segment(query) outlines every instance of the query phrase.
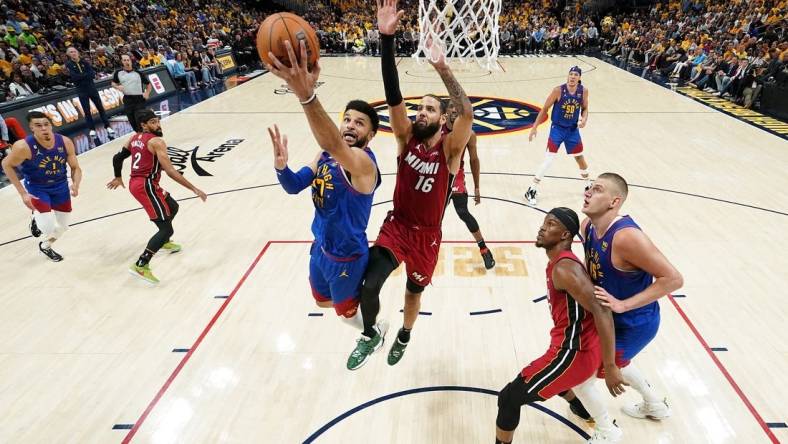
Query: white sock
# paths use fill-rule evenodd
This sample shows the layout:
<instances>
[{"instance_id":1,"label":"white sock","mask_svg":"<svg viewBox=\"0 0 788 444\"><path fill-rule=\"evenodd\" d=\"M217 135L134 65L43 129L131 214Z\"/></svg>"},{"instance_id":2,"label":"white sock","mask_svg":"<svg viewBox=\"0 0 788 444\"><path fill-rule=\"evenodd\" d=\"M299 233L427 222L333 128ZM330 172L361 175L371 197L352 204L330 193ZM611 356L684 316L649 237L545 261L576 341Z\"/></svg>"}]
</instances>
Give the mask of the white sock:
<instances>
[{"instance_id":1,"label":"white sock","mask_svg":"<svg viewBox=\"0 0 788 444\"><path fill-rule=\"evenodd\" d=\"M45 239L49 240L57 237L55 235L57 226L56 217L53 211L42 213L35 211L33 216L36 222L37 226L42 233ZM44 242L48 243L47 241Z\"/></svg>"},{"instance_id":2,"label":"white sock","mask_svg":"<svg viewBox=\"0 0 788 444\"><path fill-rule=\"evenodd\" d=\"M648 382L639 370L639 369L632 364L631 364L621 369L622 376L630 385L634 389L640 393L645 401L649 403L658 403L662 401L653 388Z\"/></svg>"},{"instance_id":3,"label":"white sock","mask_svg":"<svg viewBox=\"0 0 788 444\"><path fill-rule=\"evenodd\" d=\"M573 390L595 422L597 427L601 430L608 430L615 427L608 413L602 393L596 386L596 376L593 376L578 386L574 387Z\"/></svg>"},{"instance_id":4,"label":"white sock","mask_svg":"<svg viewBox=\"0 0 788 444\"><path fill-rule=\"evenodd\" d=\"M554 161L557 153L548 152L545 153L545 158L543 162L538 169L534 181L538 184L537 180L541 180L551 165Z\"/></svg>"},{"instance_id":5,"label":"white sock","mask_svg":"<svg viewBox=\"0 0 788 444\"><path fill-rule=\"evenodd\" d=\"M71 213L69 212L64 212L54 211L55 217L57 224L53 236L56 239L60 237L64 232L68 230L69 226L69 222Z\"/></svg>"},{"instance_id":6,"label":"white sock","mask_svg":"<svg viewBox=\"0 0 788 444\"><path fill-rule=\"evenodd\" d=\"M344 316L339 316L340 320L350 326L357 331L363 331L364 329L363 320L360 307L356 311L353 317L348 318Z\"/></svg>"}]
</instances>

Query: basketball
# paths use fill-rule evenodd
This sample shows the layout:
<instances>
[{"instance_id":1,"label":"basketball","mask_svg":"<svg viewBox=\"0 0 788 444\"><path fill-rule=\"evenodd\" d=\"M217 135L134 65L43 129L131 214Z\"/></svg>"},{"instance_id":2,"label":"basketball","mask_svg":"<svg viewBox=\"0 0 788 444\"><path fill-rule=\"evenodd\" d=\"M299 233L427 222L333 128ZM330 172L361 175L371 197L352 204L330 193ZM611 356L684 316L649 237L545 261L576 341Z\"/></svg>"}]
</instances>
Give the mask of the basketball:
<instances>
[{"instance_id":1,"label":"basketball","mask_svg":"<svg viewBox=\"0 0 788 444\"><path fill-rule=\"evenodd\" d=\"M290 66L285 41L290 41L297 59L300 58L300 41L304 41L308 57L307 66L311 69L319 57L320 46L316 33L306 20L295 14L286 12L272 14L264 20L258 31L256 41L259 56L267 65L274 65L268 54L270 50L285 66Z\"/></svg>"}]
</instances>

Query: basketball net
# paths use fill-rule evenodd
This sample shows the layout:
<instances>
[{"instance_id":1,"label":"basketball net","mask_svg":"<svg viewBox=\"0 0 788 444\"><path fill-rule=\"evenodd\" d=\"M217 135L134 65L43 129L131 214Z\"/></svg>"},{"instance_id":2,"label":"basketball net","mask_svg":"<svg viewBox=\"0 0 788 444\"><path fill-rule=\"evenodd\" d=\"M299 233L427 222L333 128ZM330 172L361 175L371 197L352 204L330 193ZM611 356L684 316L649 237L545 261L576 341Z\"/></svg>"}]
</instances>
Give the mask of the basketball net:
<instances>
[{"instance_id":1,"label":"basketball net","mask_svg":"<svg viewBox=\"0 0 788 444\"><path fill-rule=\"evenodd\" d=\"M448 58L457 58L464 63L473 59L483 68L489 70L498 70L497 56L500 48L499 37L499 18L503 0L419 0L419 45L413 56L419 63L423 57L437 63L442 53ZM432 46L434 41L443 52Z\"/></svg>"}]
</instances>

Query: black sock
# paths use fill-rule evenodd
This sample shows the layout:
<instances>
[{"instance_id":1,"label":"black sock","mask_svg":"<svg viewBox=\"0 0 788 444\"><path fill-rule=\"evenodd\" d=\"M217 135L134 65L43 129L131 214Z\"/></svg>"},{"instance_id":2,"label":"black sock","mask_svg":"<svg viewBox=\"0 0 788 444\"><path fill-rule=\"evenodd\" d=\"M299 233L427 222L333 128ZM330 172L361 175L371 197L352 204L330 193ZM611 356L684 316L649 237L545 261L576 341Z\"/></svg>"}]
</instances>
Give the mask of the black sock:
<instances>
[{"instance_id":1,"label":"black sock","mask_svg":"<svg viewBox=\"0 0 788 444\"><path fill-rule=\"evenodd\" d=\"M576 409L577 414L583 418L590 418L591 416L587 411L583 405L579 398L575 397L572 401L568 401L569 404Z\"/></svg>"},{"instance_id":2,"label":"black sock","mask_svg":"<svg viewBox=\"0 0 788 444\"><path fill-rule=\"evenodd\" d=\"M406 344L409 342L410 338L411 329L407 329L403 327L399 330L398 335L398 339L400 343Z\"/></svg>"},{"instance_id":3,"label":"black sock","mask_svg":"<svg viewBox=\"0 0 788 444\"><path fill-rule=\"evenodd\" d=\"M486 248L486 244L483 238L482 240L478 241L477 244L480 250L484 249Z\"/></svg>"},{"instance_id":4,"label":"black sock","mask_svg":"<svg viewBox=\"0 0 788 444\"><path fill-rule=\"evenodd\" d=\"M146 249L139 258L137 262L136 261L136 266L143 267L149 263L152 258L154 254L155 253L151 251L147 249Z\"/></svg>"}]
</instances>

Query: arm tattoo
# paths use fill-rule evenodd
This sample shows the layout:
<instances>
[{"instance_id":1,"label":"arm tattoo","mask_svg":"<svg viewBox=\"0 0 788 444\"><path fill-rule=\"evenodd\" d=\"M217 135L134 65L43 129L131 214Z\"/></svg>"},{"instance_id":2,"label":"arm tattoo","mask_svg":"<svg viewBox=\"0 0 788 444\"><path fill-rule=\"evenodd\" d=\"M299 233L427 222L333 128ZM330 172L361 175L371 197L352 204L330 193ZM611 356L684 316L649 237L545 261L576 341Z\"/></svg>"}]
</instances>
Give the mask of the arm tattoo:
<instances>
[{"instance_id":1,"label":"arm tattoo","mask_svg":"<svg viewBox=\"0 0 788 444\"><path fill-rule=\"evenodd\" d=\"M464 90L450 70L446 69L447 70L440 70L439 73L446 88L453 104L457 110L471 110L471 104Z\"/></svg>"}]
</instances>

